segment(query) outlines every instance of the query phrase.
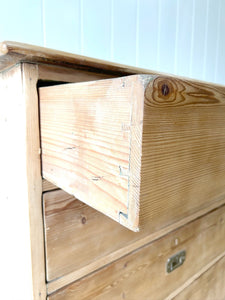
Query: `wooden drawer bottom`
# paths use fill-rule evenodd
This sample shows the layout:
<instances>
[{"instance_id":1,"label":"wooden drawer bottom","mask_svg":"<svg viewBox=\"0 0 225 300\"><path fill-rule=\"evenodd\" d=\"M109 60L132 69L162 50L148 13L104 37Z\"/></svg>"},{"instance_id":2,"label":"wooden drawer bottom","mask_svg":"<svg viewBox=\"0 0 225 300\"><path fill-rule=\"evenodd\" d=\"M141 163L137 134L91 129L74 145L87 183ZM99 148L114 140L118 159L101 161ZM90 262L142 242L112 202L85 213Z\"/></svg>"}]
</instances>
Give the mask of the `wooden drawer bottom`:
<instances>
[{"instance_id":1,"label":"wooden drawer bottom","mask_svg":"<svg viewBox=\"0 0 225 300\"><path fill-rule=\"evenodd\" d=\"M225 205L174 231L159 239L140 248L135 251L83 278L72 283L49 296L49 300L71 300L76 299L89 300L124 299L135 300L140 299L144 300L171 299L170 295L174 295L174 291L181 291L186 285L204 272L216 261L225 254L225 214ZM170 273L167 273L166 266L168 258L182 250L186 250L186 260L182 265ZM225 281L224 271L222 272L215 283L219 287L210 284L209 288L218 290L221 283ZM204 295L205 291L198 290L196 295ZM204 286L205 279L201 279ZM218 264L219 268L223 268ZM178 299L186 299L185 297ZM204 297L197 299L205 299ZM211 272L216 272L216 264L215 271Z\"/></svg>"}]
</instances>

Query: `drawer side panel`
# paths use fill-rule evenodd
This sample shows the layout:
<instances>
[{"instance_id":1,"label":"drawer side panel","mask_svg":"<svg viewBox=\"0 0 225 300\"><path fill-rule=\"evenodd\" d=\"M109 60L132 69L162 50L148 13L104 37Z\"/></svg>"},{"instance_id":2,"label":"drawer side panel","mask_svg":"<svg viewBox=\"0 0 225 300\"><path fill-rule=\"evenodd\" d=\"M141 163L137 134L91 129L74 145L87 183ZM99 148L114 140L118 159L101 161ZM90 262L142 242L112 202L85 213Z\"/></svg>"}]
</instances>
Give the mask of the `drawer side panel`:
<instances>
[{"instance_id":1,"label":"drawer side panel","mask_svg":"<svg viewBox=\"0 0 225 300\"><path fill-rule=\"evenodd\" d=\"M74 195L80 200L101 211L112 218L118 221L120 213L127 214L128 198L129 162L130 150L130 131L132 107L132 103L130 95L130 82L126 79L116 79L102 80L86 83L70 84L44 88L40 89L41 142L42 146L42 157L43 177L69 193Z\"/></svg>"}]
</instances>

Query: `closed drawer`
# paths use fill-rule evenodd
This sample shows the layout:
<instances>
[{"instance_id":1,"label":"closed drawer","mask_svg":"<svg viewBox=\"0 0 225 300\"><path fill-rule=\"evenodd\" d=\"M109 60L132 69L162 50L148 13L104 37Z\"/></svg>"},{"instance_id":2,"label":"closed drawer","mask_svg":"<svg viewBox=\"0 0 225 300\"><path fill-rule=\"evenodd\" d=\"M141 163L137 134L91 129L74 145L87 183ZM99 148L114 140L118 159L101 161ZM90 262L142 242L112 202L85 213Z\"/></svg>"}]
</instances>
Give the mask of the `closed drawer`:
<instances>
[{"instance_id":1,"label":"closed drawer","mask_svg":"<svg viewBox=\"0 0 225 300\"><path fill-rule=\"evenodd\" d=\"M143 75L132 75L127 77L39 88L40 101L42 164L44 178L125 226L136 232L150 222L153 231L163 228L217 202L224 200L225 190L225 87L159 76Z\"/></svg>"},{"instance_id":2,"label":"closed drawer","mask_svg":"<svg viewBox=\"0 0 225 300\"><path fill-rule=\"evenodd\" d=\"M187 287L179 294L171 299L176 300L181 300L185 299L192 300L202 299L207 300L225 300L225 283L224 285L225 277L225 257L223 257L205 272L198 277L194 282Z\"/></svg>"},{"instance_id":3,"label":"closed drawer","mask_svg":"<svg viewBox=\"0 0 225 300\"><path fill-rule=\"evenodd\" d=\"M146 236L148 232L135 233L120 225L116 222L89 206L79 201L72 196L61 190L43 193L44 220L45 226L46 256L47 272L47 281L52 281L73 272L78 272L74 274L75 278L79 278L96 269L100 265L104 265L105 263L117 258L130 251L129 246L133 249L138 248L133 243Z\"/></svg>"},{"instance_id":4,"label":"closed drawer","mask_svg":"<svg viewBox=\"0 0 225 300\"><path fill-rule=\"evenodd\" d=\"M189 284L199 277L216 262L225 255L225 207L223 206L214 211L170 233L165 236L134 251L111 263L106 265L85 277L70 284L49 296L49 300L74 299L99 299L125 299L134 300L141 299L145 300L154 299L165 299L171 295L176 295ZM168 274L167 269L167 263L169 258L184 250L186 251L186 258L182 265L181 265ZM94 246L94 242L86 238L86 246L91 254ZM65 261L68 251L64 250L65 258L61 252L58 261ZM218 285L225 280L223 270L218 281ZM117 236L111 236L112 244L117 242ZM54 238L59 241L54 246L61 242L59 235ZM77 256L82 260L82 253L77 252ZM223 266L219 265L218 270L222 270ZM204 289L201 293L197 295L204 295ZM208 288L203 285L202 289ZM190 299L181 297L180 299ZM77 237L80 241L81 236ZM98 236L98 230L95 235ZM74 257L71 256L71 262ZM61 234L63 235L63 227ZM72 247L76 248L76 244Z\"/></svg>"}]
</instances>

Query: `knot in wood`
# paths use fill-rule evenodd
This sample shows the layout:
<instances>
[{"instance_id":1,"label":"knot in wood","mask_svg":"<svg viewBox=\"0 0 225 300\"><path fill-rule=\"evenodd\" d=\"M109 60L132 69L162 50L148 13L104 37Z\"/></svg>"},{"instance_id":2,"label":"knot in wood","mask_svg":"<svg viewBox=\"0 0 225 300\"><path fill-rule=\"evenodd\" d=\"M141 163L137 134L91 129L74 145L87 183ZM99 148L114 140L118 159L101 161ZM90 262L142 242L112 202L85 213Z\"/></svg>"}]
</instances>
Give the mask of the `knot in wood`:
<instances>
[{"instance_id":1,"label":"knot in wood","mask_svg":"<svg viewBox=\"0 0 225 300\"><path fill-rule=\"evenodd\" d=\"M168 85L167 84L163 84L161 88L162 94L163 96L167 96L169 94L170 90Z\"/></svg>"},{"instance_id":2,"label":"knot in wood","mask_svg":"<svg viewBox=\"0 0 225 300\"><path fill-rule=\"evenodd\" d=\"M87 220L86 217L82 217L81 221L83 225L84 224L85 224Z\"/></svg>"}]
</instances>

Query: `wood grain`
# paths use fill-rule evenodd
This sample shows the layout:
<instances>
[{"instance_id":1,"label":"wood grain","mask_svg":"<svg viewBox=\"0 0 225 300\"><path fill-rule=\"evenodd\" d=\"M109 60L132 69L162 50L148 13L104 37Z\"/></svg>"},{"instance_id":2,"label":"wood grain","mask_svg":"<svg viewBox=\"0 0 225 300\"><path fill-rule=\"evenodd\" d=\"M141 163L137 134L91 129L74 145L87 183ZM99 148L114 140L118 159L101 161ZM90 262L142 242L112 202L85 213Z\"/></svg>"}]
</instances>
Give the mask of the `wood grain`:
<instances>
[{"instance_id":1,"label":"wood grain","mask_svg":"<svg viewBox=\"0 0 225 300\"><path fill-rule=\"evenodd\" d=\"M225 257L225 251L205 265L204 266L199 272L195 273L195 275L189 278L185 283L180 286L164 299L167 300L171 300L173 299L180 294L182 294L182 291L186 289L187 287L191 286L194 282L194 281L198 280L199 277L205 273L211 268L218 262L223 258Z\"/></svg>"},{"instance_id":2,"label":"wood grain","mask_svg":"<svg viewBox=\"0 0 225 300\"><path fill-rule=\"evenodd\" d=\"M107 74L112 77L117 76L124 76L134 74L150 74L166 76L172 77L173 79L174 75L156 71L119 64L106 61L78 55L61 51L56 50L43 47L26 44L12 41L4 41L0 43L0 69L1 71L9 68L21 62L35 63L39 64L43 64L56 67L59 66L81 71L84 70L96 73L97 74ZM178 78L185 80L186 79L193 82L197 82L201 83L202 81L194 79L187 78L179 76ZM210 84L216 87L218 84Z\"/></svg>"},{"instance_id":3,"label":"wood grain","mask_svg":"<svg viewBox=\"0 0 225 300\"><path fill-rule=\"evenodd\" d=\"M138 228L139 188L141 159L140 152L140 145L142 125L140 121L142 116L143 110L137 99L143 98L144 92L143 85L138 76L124 78L112 79L39 88L40 101L42 157L43 177L81 200L116 220L135 230ZM134 172L131 182L132 188L128 191L130 176L129 172ZM120 215L126 215L129 207L130 213L127 220ZM133 165L130 167L130 160Z\"/></svg>"},{"instance_id":4,"label":"wood grain","mask_svg":"<svg viewBox=\"0 0 225 300\"><path fill-rule=\"evenodd\" d=\"M42 63L38 65L38 86L43 86L52 85L54 82L55 86L58 82L83 82L92 80L103 79L108 78L113 76L102 73L95 73L91 71L78 70L58 65L51 65ZM59 188L47 180L43 179L42 184L42 186L43 192L54 190Z\"/></svg>"},{"instance_id":5,"label":"wood grain","mask_svg":"<svg viewBox=\"0 0 225 300\"><path fill-rule=\"evenodd\" d=\"M39 300L46 299L45 268L44 247L42 213L41 198L42 189L41 186L42 180L40 166L40 149L38 109L38 100L36 88L37 78L37 66L20 64L0 74L0 101L1 105L0 116L1 153L0 160L1 169L0 173L1 181L0 198L2 203L0 223L1 231L1 253L2 259L1 266L1 270L4 275L1 287L1 297L6 298L11 297L11 299L32 299Z\"/></svg>"},{"instance_id":6,"label":"wood grain","mask_svg":"<svg viewBox=\"0 0 225 300\"><path fill-rule=\"evenodd\" d=\"M26 180L26 171L25 163L26 159L24 153L26 152L25 133L26 130L23 117L25 113L24 103L22 93L22 83L21 66L16 66L10 70L0 73L0 122L1 150L0 161L1 167L0 172L1 182L0 197L2 205L0 222L1 232L1 254L2 260L1 265L1 269L4 275L1 287L1 295L5 296L9 294L9 290L12 286L9 277L14 283L14 288L10 293L11 297L16 299L16 297L27 298L31 297L32 293L32 282L30 279L32 266L30 248L29 222L28 203ZM25 264L27 268L24 270L23 277L21 277L21 271ZM15 143L18 144L16 152L15 150ZM17 127L14 122L17 117ZM9 223L9 214L11 219L13 221ZM6 225L10 223L10 226Z\"/></svg>"},{"instance_id":7,"label":"wood grain","mask_svg":"<svg viewBox=\"0 0 225 300\"><path fill-rule=\"evenodd\" d=\"M143 125L142 152L141 187L140 213L141 227L151 221L153 231L193 213L209 204L225 194L225 158L224 154L225 144L225 87L213 87L207 85L163 77L158 77L150 82L145 91L145 100Z\"/></svg>"},{"instance_id":8,"label":"wood grain","mask_svg":"<svg viewBox=\"0 0 225 300\"><path fill-rule=\"evenodd\" d=\"M48 180L43 179L42 182L42 191L45 192L54 190L59 189L59 188L50 182L46 181Z\"/></svg>"},{"instance_id":9,"label":"wood grain","mask_svg":"<svg viewBox=\"0 0 225 300\"><path fill-rule=\"evenodd\" d=\"M65 67L58 65L54 65L42 63L38 65L39 79L46 82L45 87L49 81L49 86L54 80L57 84L57 82L68 82L66 83L73 82L71 83L78 82L82 82L94 80L104 79L111 78L115 77L115 75L105 73L101 72L102 73L97 73L91 70L80 70L75 68L71 68Z\"/></svg>"},{"instance_id":10,"label":"wood grain","mask_svg":"<svg viewBox=\"0 0 225 300\"><path fill-rule=\"evenodd\" d=\"M225 298L225 287L224 283L225 279L225 257L223 257L217 262L208 270L200 276L190 285L185 289L178 295L175 297L171 299L176 300L181 300L185 299L192 300L200 299L209 300L224 300Z\"/></svg>"},{"instance_id":11,"label":"wood grain","mask_svg":"<svg viewBox=\"0 0 225 300\"><path fill-rule=\"evenodd\" d=\"M71 196L61 190L43 194L43 200L45 227L46 255L46 275L49 282L48 287L49 294L64 286L92 272L101 267L114 261L144 245L153 241L207 213L209 208L201 210L173 224L155 232L151 233L148 227L138 233L133 232L120 225L109 218ZM225 202L223 198L219 202L214 203L210 208L212 210Z\"/></svg>"},{"instance_id":12,"label":"wood grain","mask_svg":"<svg viewBox=\"0 0 225 300\"><path fill-rule=\"evenodd\" d=\"M142 299L164 299L172 292L197 273L209 263L225 251L225 240L220 238L225 235L225 208L224 206L192 222L156 241L145 246L91 274L65 287L49 296L49 300L64 299L95 299L127 299L131 300ZM166 262L169 257L181 250L186 250L186 259L183 265L170 273L166 273Z\"/></svg>"},{"instance_id":13,"label":"wood grain","mask_svg":"<svg viewBox=\"0 0 225 300\"><path fill-rule=\"evenodd\" d=\"M87 70L101 74L109 74L113 75L122 76L130 74L143 73L158 74L158 72L128 66L91 58L61 51L27 44L10 41L5 41L0 44L0 70L6 69L20 62L41 63L58 66L77 69L82 70Z\"/></svg>"},{"instance_id":14,"label":"wood grain","mask_svg":"<svg viewBox=\"0 0 225 300\"><path fill-rule=\"evenodd\" d=\"M210 205L225 195L225 160L224 156L225 140L225 88L160 76L134 75L128 77L41 88L40 94L43 176L47 179L84 202L99 210L125 226L135 231L150 223L152 231L165 227Z\"/></svg>"},{"instance_id":15,"label":"wood grain","mask_svg":"<svg viewBox=\"0 0 225 300\"><path fill-rule=\"evenodd\" d=\"M103 265L110 260L108 255L122 249L135 241L148 234L147 231L137 235L133 232L121 226L117 223L90 207L81 202L72 196L59 189L58 191L48 192L43 195L43 200L45 227L46 255L47 273L47 280L52 281L74 271L78 271L82 268L90 265L95 262L98 266ZM89 268L85 275L89 272L94 270ZM103 262L99 261L103 258ZM124 252L119 255L124 255Z\"/></svg>"},{"instance_id":16,"label":"wood grain","mask_svg":"<svg viewBox=\"0 0 225 300\"><path fill-rule=\"evenodd\" d=\"M21 64L22 68L23 96L26 109L26 115L25 119L26 129L26 160L27 190L29 205L30 232L31 248L32 270L33 292L33 296L35 300L37 299L41 300L46 298L45 269L44 245L43 226L44 228L42 213L42 202L41 204L42 187L40 147L39 116L39 111L37 90L38 72L38 65L26 64Z\"/></svg>"}]
</instances>

